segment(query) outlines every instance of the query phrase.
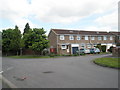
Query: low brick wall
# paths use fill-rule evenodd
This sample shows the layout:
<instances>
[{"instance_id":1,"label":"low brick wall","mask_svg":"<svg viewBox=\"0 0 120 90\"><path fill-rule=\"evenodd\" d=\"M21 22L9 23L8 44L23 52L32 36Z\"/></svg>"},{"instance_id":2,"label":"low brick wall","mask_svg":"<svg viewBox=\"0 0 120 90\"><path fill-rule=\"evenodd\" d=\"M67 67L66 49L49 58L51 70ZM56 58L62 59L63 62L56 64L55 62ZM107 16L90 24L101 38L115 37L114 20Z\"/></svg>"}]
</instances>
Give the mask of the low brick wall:
<instances>
[{"instance_id":1,"label":"low brick wall","mask_svg":"<svg viewBox=\"0 0 120 90\"><path fill-rule=\"evenodd\" d=\"M112 49L112 53L113 57L120 57L120 47L117 47Z\"/></svg>"}]
</instances>

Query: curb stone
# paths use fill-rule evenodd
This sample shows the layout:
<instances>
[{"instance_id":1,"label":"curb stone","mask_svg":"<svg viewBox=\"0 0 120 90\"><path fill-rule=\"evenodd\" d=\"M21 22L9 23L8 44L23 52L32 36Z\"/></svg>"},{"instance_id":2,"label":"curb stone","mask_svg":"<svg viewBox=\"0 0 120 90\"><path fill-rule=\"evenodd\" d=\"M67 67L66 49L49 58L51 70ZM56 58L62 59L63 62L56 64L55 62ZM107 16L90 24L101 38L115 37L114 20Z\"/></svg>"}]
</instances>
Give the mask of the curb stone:
<instances>
[{"instance_id":1,"label":"curb stone","mask_svg":"<svg viewBox=\"0 0 120 90\"><path fill-rule=\"evenodd\" d=\"M0 74L0 79L5 83L12 89L13 88L17 88L14 84L9 81L4 77L1 75Z\"/></svg>"}]
</instances>

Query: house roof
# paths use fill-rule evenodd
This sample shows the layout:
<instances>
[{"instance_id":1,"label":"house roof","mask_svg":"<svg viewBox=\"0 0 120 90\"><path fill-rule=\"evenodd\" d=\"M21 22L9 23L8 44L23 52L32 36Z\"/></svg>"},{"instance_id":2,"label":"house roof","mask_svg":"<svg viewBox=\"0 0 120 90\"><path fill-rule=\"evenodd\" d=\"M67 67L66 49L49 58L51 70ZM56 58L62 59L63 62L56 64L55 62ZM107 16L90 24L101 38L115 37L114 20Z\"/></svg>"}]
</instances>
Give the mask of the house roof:
<instances>
[{"instance_id":1,"label":"house roof","mask_svg":"<svg viewBox=\"0 0 120 90\"><path fill-rule=\"evenodd\" d=\"M113 34L118 35L119 34L120 36L120 32L109 32L95 31L91 31L77 30L72 30L58 29L51 29L57 34L78 34L91 35L115 35Z\"/></svg>"}]
</instances>

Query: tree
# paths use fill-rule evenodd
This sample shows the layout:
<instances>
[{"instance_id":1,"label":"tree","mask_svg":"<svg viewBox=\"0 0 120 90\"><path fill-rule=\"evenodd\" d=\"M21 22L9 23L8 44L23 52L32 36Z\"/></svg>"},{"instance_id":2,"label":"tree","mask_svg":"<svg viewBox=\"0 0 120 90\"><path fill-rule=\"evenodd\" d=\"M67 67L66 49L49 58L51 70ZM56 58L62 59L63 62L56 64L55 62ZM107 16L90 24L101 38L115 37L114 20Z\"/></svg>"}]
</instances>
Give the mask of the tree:
<instances>
[{"instance_id":1,"label":"tree","mask_svg":"<svg viewBox=\"0 0 120 90\"><path fill-rule=\"evenodd\" d=\"M102 51L101 44L97 44L96 48L97 48L101 49L99 50Z\"/></svg>"},{"instance_id":2,"label":"tree","mask_svg":"<svg viewBox=\"0 0 120 90\"><path fill-rule=\"evenodd\" d=\"M2 46L3 52L5 52L7 56L8 52L12 52L10 53L15 52L16 52L17 56L18 54L19 49L20 51L20 45L21 37L21 33L18 27L16 26L15 25L15 29L9 29L3 30L2 35Z\"/></svg>"},{"instance_id":3,"label":"tree","mask_svg":"<svg viewBox=\"0 0 120 90\"><path fill-rule=\"evenodd\" d=\"M13 39L11 40L12 42L11 46L12 44L12 50L16 52L17 56L18 54L19 49L20 51L21 43L20 45L21 41L21 36L22 36L20 31L18 27L19 26L15 26L15 29L13 29Z\"/></svg>"},{"instance_id":4,"label":"tree","mask_svg":"<svg viewBox=\"0 0 120 90\"><path fill-rule=\"evenodd\" d=\"M29 32L30 31L30 27L28 22L25 26L23 34L24 36L24 34Z\"/></svg>"},{"instance_id":5,"label":"tree","mask_svg":"<svg viewBox=\"0 0 120 90\"><path fill-rule=\"evenodd\" d=\"M11 41L13 38L12 39L13 35L13 29L5 29L7 30L3 30L2 35L2 49L3 53L5 53L7 57L9 51L12 49L11 46Z\"/></svg>"},{"instance_id":6,"label":"tree","mask_svg":"<svg viewBox=\"0 0 120 90\"><path fill-rule=\"evenodd\" d=\"M40 53L41 55L41 53L45 48L49 47L49 43L48 45L49 41L47 39L47 35L46 37L45 32L43 28L41 29L35 28L27 34L26 33L24 37L25 43L26 48L27 48L31 49L35 51L39 51ZM26 44L27 44L27 45L26 46Z\"/></svg>"}]
</instances>

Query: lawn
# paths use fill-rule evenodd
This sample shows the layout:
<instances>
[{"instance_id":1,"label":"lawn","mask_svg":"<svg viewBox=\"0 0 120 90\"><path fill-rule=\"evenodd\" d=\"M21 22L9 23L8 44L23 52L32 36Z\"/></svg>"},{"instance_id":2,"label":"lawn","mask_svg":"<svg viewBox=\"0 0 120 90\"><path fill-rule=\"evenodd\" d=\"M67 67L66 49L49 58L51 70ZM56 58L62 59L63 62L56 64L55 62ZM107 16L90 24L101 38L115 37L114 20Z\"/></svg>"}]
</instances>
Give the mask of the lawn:
<instances>
[{"instance_id":1,"label":"lawn","mask_svg":"<svg viewBox=\"0 0 120 90\"><path fill-rule=\"evenodd\" d=\"M99 65L109 67L116 68L120 68L120 58L112 58L108 57L110 58L104 57L106 58L98 58L92 61L95 63Z\"/></svg>"}]
</instances>

